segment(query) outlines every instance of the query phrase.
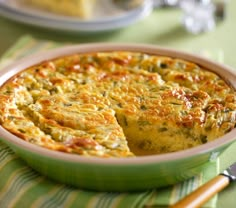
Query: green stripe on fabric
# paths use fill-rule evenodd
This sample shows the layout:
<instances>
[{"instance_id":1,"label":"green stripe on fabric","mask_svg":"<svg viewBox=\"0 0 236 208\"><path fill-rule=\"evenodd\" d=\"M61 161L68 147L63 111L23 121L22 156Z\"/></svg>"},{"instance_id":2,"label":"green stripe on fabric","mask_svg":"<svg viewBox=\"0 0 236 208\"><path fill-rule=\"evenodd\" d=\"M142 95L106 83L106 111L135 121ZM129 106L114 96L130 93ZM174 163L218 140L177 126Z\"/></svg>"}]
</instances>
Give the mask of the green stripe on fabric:
<instances>
[{"instance_id":1,"label":"green stripe on fabric","mask_svg":"<svg viewBox=\"0 0 236 208\"><path fill-rule=\"evenodd\" d=\"M27 207L29 206L25 206L23 202L27 201L25 199L30 202L31 205L32 201L29 200L29 195L27 195L27 198L24 197L26 192L31 189L34 185L40 183L42 179L42 178L39 177L35 178L31 177L33 178L27 178L28 182L26 184L26 181L23 187L22 186L20 192L19 192L13 196L15 197L11 199L8 203L10 207L15 208L17 208L20 203L21 207Z\"/></svg>"},{"instance_id":2,"label":"green stripe on fabric","mask_svg":"<svg viewBox=\"0 0 236 208\"><path fill-rule=\"evenodd\" d=\"M28 183L31 179L35 179L37 177L27 166L23 166L15 170L11 173L9 173L9 177L7 179L5 184L1 190L0 197L1 201L0 203L0 207L7 207L10 201L11 202L13 198L14 200L15 195L19 194L22 190Z\"/></svg>"},{"instance_id":3,"label":"green stripe on fabric","mask_svg":"<svg viewBox=\"0 0 236 208\"><path fill-rule=\"evenodd\" d=\"M1 148L0 151L0 160L2 163L0 165L0 169L1 167L2 166L4 165L2 164L6 159L10 157L15 156L13 152L8 148L10 147L4 147L6 148Z\"/></svg>"},{"instance_id":4,"label":"green stripe on fabric","mask_svg":"<svg viewBox=\"0 0 236 208\"><path fill-rule=\"evenodd\" d=\"M32 54L38 52L36 53L41 52L51 49L53 49L62 45L61 43L57 43L50 41L38 41L33 38L30 36L26 36L22 38L12 47L1 57L0 62L0 68L2 68L6 66L12 62L12 60L16 60Z\"/></svg>"},{"instance_id":5,"label":"green stripe on fabric","mask_svg":"<svg viewBox=\"0 0 236 208\"><path fill-rule=\"evenodd\" d=\"M116 194L118 195L111 200L113 201L110 201L110 207L112 207L116 208L121 206L123 205L121 205L123 200L126 196L126 194ZM134 203L130 202L130 205Z\"/></svg>"},{"instance_id":6,"label":"green stripe on fabric","mask_svg":"<svg viewBox=\"0 0 236 208\"><path fill-rule=\"evenodd\" d=\"M17 156L7 147L8 148L1 149L0 158L0 163L1 161L0 166L0 172L1 170L1 169L5 167L6 165L7 164L11 161L17 159L19 159L18 156Z\"/></svg>"},{"instance_id":7,"label":"green stripe on fabric","mask_svg":"<svg viewBox=\"0 0 236 208\"><path fill-rule=\"evenodd\" d=\"M6 184L9 179L10 174L19 168L22 168L22 164L17 161L20 159L16 158L11 158L5 161L7 161L7 162L0 171L0 178L5 180L0 180L0 197L1 199L1 195L4 193L3 190Z\"/></svg>"},{"instance_id":8,"label":"green stripe on fabric","mask_svg":"<svg viewBox=\"0 0 236 208\"><path fill-rule=\"evenodd\" d=\"M95 207L96 206L97 208L101 208L102 206L107 207L106 204L106 197L110 194L108 193L100 193L99 195L95 195L89 203L89 204L91 207Z\"/></svg>"},{"instance_id":9,"label":"green stripe on fabric","mask_svg":"<svg viewBox=\"0 0 236 208\"><path fill-rule=\"evenodd\" d=\"M128 208L134 208L143 207L146 202L149 198L151 196L150 191L146 192L130 193L113 193L99 192L101 193L96 192L84 191L79 191L78 196L75 200L71 205L66 207L75 208L123 208L127 207Z\"/></svg>"},{"instance_id":10,"label":"green stripe on fabric","mask_svg":"<svg viewBox=\"0 0 236 208\"><path fill-rule=\"evenodd\" d=\"M67 186L63 185L50 184L50 187L47 193L48 194L41 195L31 206L32 208L35 207L43 208L60 207L69 207L67 204L71 196L69 195L72 193L72 189Z\"/></svg>"},{"instance_id":11,"label":"green stripe on fabric","mask_svg":"<svg viewBox=\"0 0 236 208\"><path fill-rule=\"evenodd\" d=\"M153 191L152 195L148 201L146 202L146 206L149 207L150 207L154 204L157 204L163 206L168 204L170 203L166 203L170 201L172 191L173 187L167 187L165 188L160 188L156 190Z\"/></svg>"},{"instance_id":12,"label":"green stripe on fabric","mask_svg":"<svg viewBox=\"0 0 236 208\"><path fill-rule=\"evenodd\" d=\"M97 204L97 207L99 208L108 207L112 207L112 203L114 206L113 202L115 202L115 199L118 197L119 193L103 193L105 194L101 197L100 198Z\"/></svg>"},{"instance_id":13,"label":"green stripe on fabric","mask_svg":"<svg viewBox=\"0 0 236 208\"><path fill-rule=\"evenodd\" d=\"M120 201L118 205L117 204L117 208L123 208L128 206L126 205L131 205L128 207L133 208L140 208L144 206L151 196L153 191L145 191L147 192L143 192L139 193L140 192L134 193L132 193L120 194L123 195L123 196Z\"/></svg>"},{"instance_id":14,"label":"green stripe on fabric","mask_svg":"<svg viewBox=\"0 0 236 208\"><path fill-rule=\"evenodd\" d=\"M27 35L21 38L9 49L5 53L1 58L0 61L3 61L1 60L12 58L10 59L14 60L14 54L23 48L25 48L25 46L28 46L30 42L35 42L35 41L31 36Z\"/></svg>"},{"instance_id":15,"label":"green stripe on fabric","mask_svg":"<svg viewBox=\"0 0 236 208\"><path fill-rule=\"evenodd\" d=\"M93 201L93 207L101 208L106 207L114 207L115 204L118 204L116 203L115 202L119 195L123 195L119 193L104 193L102 194L98 197L96 195L95 199L96 197L96 203L94 199ZM131 204L130 205L131 207Z\"/></svg>"},{"instance_id":16,"label":"green stripe on fabric","mask_svg":"<svg viewBox=\"0 0 236 208\"><path fill-rule=\"evenodd\" d=\"M67 188L63 186L62 187L58 189L58 187L52 195L49 196L51 197L47 197L47 199L42 201L39 205L38 207L46 208L59 207L64 207L66 202L66 198L68 197L70 193L70 189Z\"/></svg>"},{"instance_id":17,"label":"green stripe on fabric","mask_svg":"<svg viewBox=\"0 0 236 208\"><path fill-rule=\"evenodd\" d=\"M8 204L8 206L14 208L12 207L17 207L19 203L18 204L19 199L21 199L23 194L35 184L33 183L40 183L41 179L34 174L32 175L28 174L25 174L25 178L21 176L20 180L17 181L14 188L13 185L11 189L14 189L15 191L10 193L8 196L9 197L5 199Z\"/></svg>"},{"instance_id":18,"label":"green stripe on fabric","mask_svg":"<svg viewBox=\"0 0 236 208\"><path fill-rule=\"evenodd\" d=\"M94 206L91 203L95 197L100 197L98 196L103 194L101 193L90 191L78 190L77 188L76 193L77 197L75 198L73 202L71 202L70 207L71 208L84 208L88 207L91 208Z\"/></svg>"},{"instance_id":19,"label":"green stripe on fabric","mask_svg":"<svg viewBox=\"0 0 236 208\"><path fill-rule=\"evenodd\" d=\"M61 44L53 42L40 41L38 42L34 42L31 46L30 48L24 48L20 54L19 53L17 57L15 58L18 59L19 59L29 55L31 55L37 52L37 53L49 50L49 49L53 49L60 46Z\"/></svg>"},{"instance_id":20,"label":"green stripe on fabric","mask_svg":"<svg viewBox=\"0 0 236 208\"><path fill-rule=\"evenodd\" d=\"M14 154L14 151L11 149L4 143L0 140L0 152L5 150L6 149L8 150L6 151L12 152L10 153Z\"/></svg>"},{"instance_id":21,"label":"green stripe on fabric","mask_svg":"<svg viewBox=\"0 0 236 208\"><path fill-rule=\"evenodd\" d=\"M191 178L190 179L183 182L177 185L177 190L176 201L182 198L196 188L196 187L193 186L194 183L200 185L201 185L201 181L202 177L200 173L199 175Z\"/></svg>"},{"instance_id":22,"label":"green stripe on fabric","mask_svg":"<svg viewBox=\"0 0 236 208\"><path fill-rule=\"evenodd\" d=\"M26 190L22 194L22 195L20 199L19 198L16 204L20 204L23 207L31 208L30 207L34 208L39 206L36 206L39 200L40 201L42 199L47 199L45 198L50 197L50 192L51 192L53 188L58 187L59 185L49 180L42 176L39 176L37 181L33 180L31 180L32 185ZM25 200L26 199L28 200Z\"/></svg>"}]
</instances>

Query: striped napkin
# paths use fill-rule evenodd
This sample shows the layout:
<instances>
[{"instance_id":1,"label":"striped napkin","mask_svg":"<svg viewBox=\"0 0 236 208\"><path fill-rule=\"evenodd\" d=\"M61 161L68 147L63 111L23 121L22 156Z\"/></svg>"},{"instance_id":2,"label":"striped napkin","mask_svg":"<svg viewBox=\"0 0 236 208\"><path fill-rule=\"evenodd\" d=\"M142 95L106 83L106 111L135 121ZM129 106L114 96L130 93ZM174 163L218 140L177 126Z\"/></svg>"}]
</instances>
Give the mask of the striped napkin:
<instances>
[{"instance_id":1,"label":"striped napkin","mask_svg":"<svg viewBox=\"0 0 236 208\"><path fill-rule=\"evenodd\" d=\"M167 207L180 199L198 187L218 174L219 170L219 164L218 160L205 164L205 170L192 178L181 183L169 187L156 189L140 192L123 193L103 192L98 192L83 190L54 182L49 180L32 169L6 145L0 140L0 207L3 208L59 208L112 208L139 208L162 207ZM61 44L49 41L36 40L30 36L24 36L12 47L4 54L0 60L0 68L7 65L13 61L27 55L41 51L49 50L53 48L61 46ZM217 196L216 196L203 206L206 208L213 208L216 206Z\"/></svg>"}]
</instances>

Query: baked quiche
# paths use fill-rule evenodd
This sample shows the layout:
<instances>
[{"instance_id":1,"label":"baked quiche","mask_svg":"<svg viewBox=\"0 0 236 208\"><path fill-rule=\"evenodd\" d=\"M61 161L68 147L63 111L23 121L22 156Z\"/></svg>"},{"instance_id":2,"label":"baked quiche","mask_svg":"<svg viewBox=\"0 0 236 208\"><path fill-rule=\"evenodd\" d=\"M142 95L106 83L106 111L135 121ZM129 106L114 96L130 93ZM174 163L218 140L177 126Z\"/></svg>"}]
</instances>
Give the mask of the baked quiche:
<instances>
[{"instance_id":1,"label":"baked quiche","mask_svg":"<svg viewBox=\"0 0 236 208\"><path fill-rule=\"evenodd\" d=\"M235 90L216 74L205 69L200 66L185 60L148 54L125 51L117 51L115 52L105 52L81 54L76 54L43 62L26 69L9 79L0 89L0 124L11 133L26 141L52 150L87 156L110 157L130 157L179 151L203 144L216 139L230 131L235 127L236 119L236 95Z\"/></svg>"},{"instance_id":2,"label":"baked quiche","mask_svg":"<svg viewBox=\"0 0 236 208\"><path fill-rule=\"evenodd\" d=\"M27 4L28 4L36 8L55 13L67 16L72 16L79 17L83 19L87 19L91 17L94 11L96 0L24 0L26 5Z\"/></svg>"}]
</instances>

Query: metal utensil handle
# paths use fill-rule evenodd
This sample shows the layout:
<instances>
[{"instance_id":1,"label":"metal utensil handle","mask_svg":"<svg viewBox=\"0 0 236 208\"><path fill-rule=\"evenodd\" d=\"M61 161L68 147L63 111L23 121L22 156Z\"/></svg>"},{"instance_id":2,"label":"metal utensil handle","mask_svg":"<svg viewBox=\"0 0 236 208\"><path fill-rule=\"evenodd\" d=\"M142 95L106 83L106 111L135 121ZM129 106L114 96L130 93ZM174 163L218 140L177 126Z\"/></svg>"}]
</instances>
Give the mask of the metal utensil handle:
<instances>
[{"instance_id":1,"label":"metal utensil handle","mask_svg":"<svg viewBox=\"0 0 236 208\"><path fill-rule=\"evenodd\" d=\"M227 177L223 175L219 175L214 178L184 198L175 204L169 207L172 208L195 208L199 207L209 200L210 198L223 189L230 183L230 179Z\"/></svg>"}]
</instances>

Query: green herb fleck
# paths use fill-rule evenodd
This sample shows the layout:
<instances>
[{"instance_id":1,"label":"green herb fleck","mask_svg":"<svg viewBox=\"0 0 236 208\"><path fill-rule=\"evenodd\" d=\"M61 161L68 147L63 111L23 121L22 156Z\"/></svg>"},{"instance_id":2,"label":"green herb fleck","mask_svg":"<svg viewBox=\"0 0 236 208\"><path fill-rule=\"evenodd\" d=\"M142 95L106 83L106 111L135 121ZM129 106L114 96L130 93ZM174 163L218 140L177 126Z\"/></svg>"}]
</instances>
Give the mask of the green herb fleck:
<instances>
[{"instance_id":1,"label":"green herb fleck","mask_svg":"<svg viewBox=\"0 0 236 208\"><path fill-rule=\"evenodd\" d=\"M165 63L161 62L160 64L159 62L159 67L163 69L165 69L169 66Z\"/></svg>"},{"instance_id":2,"label":"green herb fleck","mask_svg":"<svg viewBox=\"0 0 236 208\"><path fill-rule=\"evenodd\" d=\"M147 70L150 72L158 72L157 68L155 66L151 65L150 66L149 65Z\"/></svg>"},{"instance_id":3,"label":"green herb fleck","mask_svg":"<svg viewBox=\"0 0 236 208\"><path fill-rule=\"evenodd\" d=\"M18 129L18 131L22 133L26 133L25 130L21 129Z\"/></svg>"},{"instance_id":4,"label":"green herb fleck","mask_svg":"<svg viewBox=\"0 0 236 208\"><path fill-rule=\"evenodd\" d=\"M213 128L211 127L213 126L209 125L205 127L205 131L207 131L207 132L211 130Z\"/></svg>"},{"instance_id":5,"label":"green herb fleck","mask_svg":"<svg viewBox=\"0 0 236 208\"><path fill-rule=\"evenodd\" d=\"M143 126L150 125L150 122L145 120L139 120L138 123L139 126Z\"/></svg>"},{"instance_id":6,"label":"green herb fleck","mask_svg":"<svg viewBox=\"0 0 236 208\"><path fill-rule=\"evenodd\" d=\"M182 105L179 103L172 102L169 104L176 105Z\"/></svg>"},{"instance_id":7,"label":"green herb fleck","mask_svg":"<svg viewBox=\"0 0 236 208\"><path fill-rule=\"evenodd\" d=\"M158 128L158 132L164 132L168 130L168 128L164 127L160 127L162 128Z\"/></svg>"},{"instance_id":8,"label":"green herb fleck","mask_svg":"<svg viewBox=\"0 0 236 208\"><path fill-rule=\"evenodd\" d=\"M208 139L207 141L207 136L205 135L201 135L200 138L202 144L203 144L207 143Z\"/></svg>"},{"instance_id":9,"label":"green herb fleck","mask_svg":"<svg viewBox=\"0 0 236 208\"><path fill-rule=\"evenodd\" d=\"M146 139L145 139L139 143L138 146L140 149L147 150L151 150L152 148L152 142L150 140Z\"/></svg>"},{"instance_id":10,"label":"green herb fleck","mask_svg":"<svg viewBox=\"0 0 236 208\"><path fill-rule=\"evenodd\" d=\"M141 105L140 108L142 110L147 110L147 107L145 105Z\"/></svg>"},{"instance_id":11,"label":"green herb fleck","mask_svg":"<svg viewBox=\"0 0 236 208\"><path fill-rule=\"evenodd\" d=\"M30 143L35 143L35 139L31 138L28 140Z\"/></svg>"},{"instance_id":12,"label":"green herb fleck","mask_svg":"<svg viewBox=\"0 0 236 208\"><path fill-rule=\"evenodd\" d=\"M126 116L123 116L123 122L125 126L128 126L128 122Z\"/></svg>"},{"instance_id":13,"label":"green herb fleck","mask_svg":"<svg viewBox=\"0 0 236 208\"><path fill-rule=\"evenodd\" d=\"M70 103L64 103L65 108L66 107L69 107L73 105Z\"/></svg>"},{"instance_id":14,"label":"green herb fleck","mask_svg":"<svg viewBox=\"0 0 236 208\"><path fill-rule=\"evenodd\" d=\"M122 108L122 104L120 103L118 103L117 106L121 108Z\"/></svg>"}]
</instances>

